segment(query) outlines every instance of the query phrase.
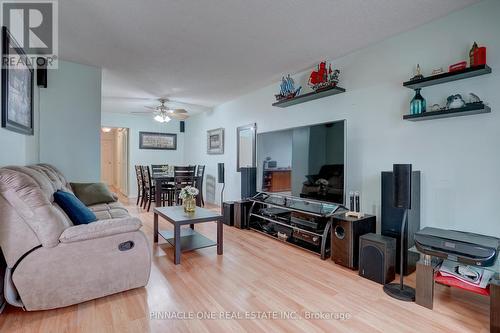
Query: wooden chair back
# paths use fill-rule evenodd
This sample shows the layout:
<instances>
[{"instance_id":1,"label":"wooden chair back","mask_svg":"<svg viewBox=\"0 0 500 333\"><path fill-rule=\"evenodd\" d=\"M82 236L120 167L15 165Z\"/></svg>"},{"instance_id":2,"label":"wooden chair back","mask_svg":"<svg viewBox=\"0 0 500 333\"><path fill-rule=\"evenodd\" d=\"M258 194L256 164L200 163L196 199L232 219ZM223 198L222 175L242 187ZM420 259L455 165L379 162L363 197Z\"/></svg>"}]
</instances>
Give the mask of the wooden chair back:
<instances>
[{"instance_id":1,"label":"wooden chair back","mask_svg":"<svg viewBox=\"0 0 500 333\"><path fill-rule=\"evenodd\" d=\"M195 178L196 166L175 166L174 169L174 186L176 190L179 190L187 186L195 186Z\"/></svg>"},{"instance_id":2,"label":"wooden chair back","mask_svg":"<svg viewBox=\"0 0 500 333\"><path fill-rule=\"evenodd\" d=\"M142 166L142 171L144 187L148 189L152 187L151 175L149 166Z\"/></svg>"},{"instance_id":3,"label":"wooden chair back","mask_svg":"<svg viewBox=\"0 0 500 333\"><path fill-rule=\"evenodd\" d=\"M151 165L151 173L153 177L158 174L168 174L169 170L169 166L167 164L163 164L161 165Z\"/></svg>"},{"instance_id":4,"label":"wooden chair back","mask_svg":"<svg viewBox=\"0 0 500 333\"><path fill-rule=\"evenodd\" d=\"M143 182L142 167L139 165L135 165L136 178L138 187L141 188L142 188L143 184Z\"/></svg>"}]
</instances>

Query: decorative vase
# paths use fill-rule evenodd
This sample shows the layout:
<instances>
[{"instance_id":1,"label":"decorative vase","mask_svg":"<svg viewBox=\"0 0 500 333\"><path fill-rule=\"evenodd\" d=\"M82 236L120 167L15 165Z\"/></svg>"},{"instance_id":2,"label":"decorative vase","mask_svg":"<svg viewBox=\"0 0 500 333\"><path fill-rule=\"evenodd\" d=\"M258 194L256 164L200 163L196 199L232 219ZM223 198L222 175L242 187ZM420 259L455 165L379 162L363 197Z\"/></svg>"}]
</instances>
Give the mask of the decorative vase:
<instances>
[{"instance_id":1,"label":"decorative vase","mask_svg":"<svg viewBox=\"0 0 500 333\"><path fill-rule=\"evenodd\" d=\"M184 210L186 213L191 213L195 212L196 205L196 201L194 197L190 197L192 198L187 198L183 200L183 204Z\"/></svg>"},{"instance_id":2,"label":"decorative vase","mask_svg":"<svg viewBox=\"0 0 500 333\"><path fill-rule=\"evenodd\" d=\"M415 90L416 93L410 104L410 114L418 114L425 113L426 111L426 103L425 99L421 96L420 92L421 88Z\"/></svg>"}]
</instances>

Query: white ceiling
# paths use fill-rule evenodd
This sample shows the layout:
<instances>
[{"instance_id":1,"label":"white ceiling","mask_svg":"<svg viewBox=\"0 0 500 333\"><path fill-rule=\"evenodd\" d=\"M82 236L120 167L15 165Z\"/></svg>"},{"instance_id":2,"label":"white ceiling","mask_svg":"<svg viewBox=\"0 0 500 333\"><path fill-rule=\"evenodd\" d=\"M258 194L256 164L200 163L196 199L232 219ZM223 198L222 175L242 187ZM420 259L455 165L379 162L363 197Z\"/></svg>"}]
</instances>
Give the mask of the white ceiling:
<instances>
[{"instance_id":1,"label":"white ceiling","mask_svg":"<svg viewBox=\"0 0 500 333\"><path fill-rule=\"evenodd\" d=\"M478 1L474 0L198 0L60 0L60 55L62 59L103 67L103 97L149 99L164 96L173 100L207 106L213 106L278 80L285 73L292 73L306 69L324 58L333 59L401 32L406 31Z\"/></svg>"}]
</instances>

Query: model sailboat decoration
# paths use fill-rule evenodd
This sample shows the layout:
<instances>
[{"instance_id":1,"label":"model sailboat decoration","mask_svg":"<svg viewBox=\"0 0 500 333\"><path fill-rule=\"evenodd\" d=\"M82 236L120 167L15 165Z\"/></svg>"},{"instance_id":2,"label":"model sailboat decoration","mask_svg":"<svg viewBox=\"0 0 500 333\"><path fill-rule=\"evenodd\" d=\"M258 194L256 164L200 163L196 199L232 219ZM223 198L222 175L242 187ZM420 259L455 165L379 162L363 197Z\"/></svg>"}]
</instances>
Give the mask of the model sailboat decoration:
<instances>
[{"instance_id":1,"label":"model sailboat decoration","mask_svg":"<svg viewBox=\"0 0 500 333\"><path fill-rule=\"evenodd\" d=\"M282 77L282 80L280 86L280 93L275 95L277 101L281 101L286 99L290 99L298 96L300 93L302 87L300 85L296 90L295 87L295 83L293 79L293 77L292 79L289 73L286 77Z\"/></svg>"},{"instance_id":2,"label":"model sailboat decoration","mask_svg":"<svg viewBox=\"0 0 500 333\"><path fill-rule=\"evenodd\" d=\"M329 63L327 68L327 61L323 61L318 64L317 69L311 72L308 82L308 84L314 91L318 91L323 89L332 88L336 87L339 81L340 70L336 69L332 69L332 65Z\"/></svg>"}]
</instances>

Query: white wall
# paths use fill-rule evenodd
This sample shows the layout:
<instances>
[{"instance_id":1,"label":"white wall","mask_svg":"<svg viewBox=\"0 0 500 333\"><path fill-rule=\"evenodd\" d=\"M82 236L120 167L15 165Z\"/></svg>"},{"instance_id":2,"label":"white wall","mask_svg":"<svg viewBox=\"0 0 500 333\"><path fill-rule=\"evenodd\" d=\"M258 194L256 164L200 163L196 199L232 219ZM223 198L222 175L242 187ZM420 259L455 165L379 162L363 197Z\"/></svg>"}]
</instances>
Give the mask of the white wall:
<instances>
[{"instance_id":1,"label":"white wall","mask_svg":"<svg viewBox=\"0 0 500 333\"><path fill-rule=\"evenodd\" d=\"M173 120L166 124L164 124L154 121L152 116L135 115L110 112L102 112L102 127L121 127L129 129L129 156L128 197L137 197L137 185L134 165L164 164L175 165L184 165L184 134L179 132L180 127L179 121ZM161 150L139 149L139 131L159 132L166 133L177 133L177 150ZM111 106L103 104L103 110Z\"/></svg>"},{"instance_id":2,"label":"white wall","mask_svg":"<svg viewBox=\"0 0 500 333\"><path fill-rule=\"evenodd\" d=\"M52 164L61 170L70 181L78 181L89 182L98 181L100 177L100 133L101 111L101 68L93 67L59 60L59 69L48 71L48 88L40 89L40 162Z\"/></svg>"},{"instance_id":3,"label":"white wall","mask_svg":"<svg viewBox=\"0 0 500 333\"><path fill-rule=\"evenodd\" d=\"M186 140L186 162L207 164L207 174L216 175L216 162L226 162L226 199L238 199L240 192L240 175L236 171L236 127L256 121L259 132L264 132L343 119L347 119L347 190L360 190L363 211L380 215L380 171L392 169L392 163L412 163L415 170L422 170L422 225L458 229L500 236L500 224L493 218L500 195L500 157L498 152L500 141L500 74L500 39L498 35L500 28L500 1L485 1L414 30L397 36L339 59L333 63L342 70L342 86L348 89L346 93L317 100L283 109L272 107L274 93L279 89L277 83L216 107L214 111L198 115L188 120ZM401 86L412 74L415 64L419 62L426 76L436 67L445 67L468 57L468 51L474 40L488 47L488 63L493 69L493 74L422 89L422 93L430 105L443 102L449 94L475 92L491 106L492 114L418 122L402 121L402 115L407 113L413 92ZM206 155L206 130L223 126L226 131L225 155ZM307 73L295 76L296 82L304 83Z\"/></svg>"}]
</instances>

